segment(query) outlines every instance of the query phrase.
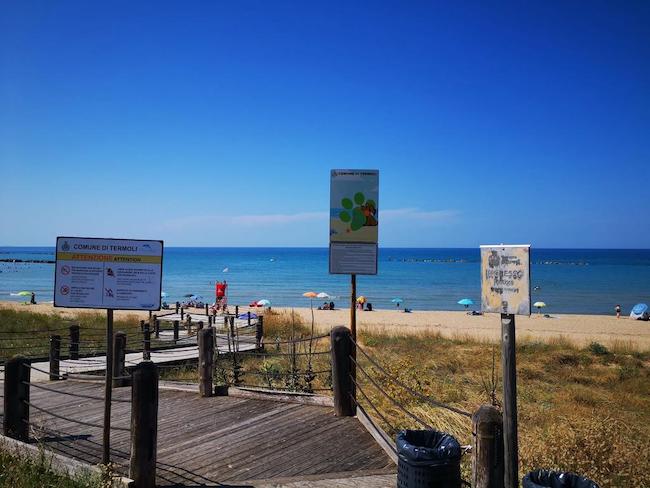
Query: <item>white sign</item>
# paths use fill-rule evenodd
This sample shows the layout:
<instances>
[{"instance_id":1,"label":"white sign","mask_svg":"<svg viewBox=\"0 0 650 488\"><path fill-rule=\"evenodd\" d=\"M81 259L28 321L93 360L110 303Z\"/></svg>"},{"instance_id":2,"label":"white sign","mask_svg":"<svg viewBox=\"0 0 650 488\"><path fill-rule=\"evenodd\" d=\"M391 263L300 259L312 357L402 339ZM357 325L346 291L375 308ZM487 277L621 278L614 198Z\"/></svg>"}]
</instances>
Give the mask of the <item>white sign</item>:
<instances>
[{"instance_id":1,"label":"white sign","mask_svg":"<svg viewBox=\"0 0 650 488\"><path fill-rule=\"evenodd\" d=\"M481 246L481 308L483 312L492 312L505 314L530 315L530 245L496 245L492 246Z\"/></svg>"},{"instance_id":2,"label":"white sign","mask_svg":"<svg viewBox=\"0 0 650 488\"><path fill-rule=\"evenodd\" d=\"M134 240L67 237L57 237L54 300L54 307L91 308L126 310L159 310L161 298L163 242L155 240Z\"/></svg>"},{"instance_id":3,"label":"white sign","mask_svg":"<svg viewBox=\"0 0 650 488\"><path fill-rule=\"evenodd\" d=\"M377 245L365 243L330 243L330 257L329 261L331 274L349 274L372 275L377 274Z\"/></svg>"},{"instance_id":4,"label":"white sign","mask_svg":"<svg viewBox=\"0 0 650 488\"><path fill-rule=\"evenodd\" d=\"M378 170L360 170L339 169L331 171L330 202L330 274L365 274L372 275L377 274L378 236L378 202L379 174Z\"/></svg>"}]
</instances>

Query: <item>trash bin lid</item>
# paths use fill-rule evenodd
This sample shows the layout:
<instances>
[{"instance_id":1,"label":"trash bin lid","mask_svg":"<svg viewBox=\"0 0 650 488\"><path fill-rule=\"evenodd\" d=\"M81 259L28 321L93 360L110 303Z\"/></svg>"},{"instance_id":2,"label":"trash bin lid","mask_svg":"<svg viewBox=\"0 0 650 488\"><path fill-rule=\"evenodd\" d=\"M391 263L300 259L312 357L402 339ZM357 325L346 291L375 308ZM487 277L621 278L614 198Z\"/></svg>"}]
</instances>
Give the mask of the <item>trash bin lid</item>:
<instances>
[{"instance_id":1,"label":"trash bin lid","mask_svg":"<svg viewBox=\"0 0 650 488\"><path fill-rule=\"evenodd\" d=\"M411 461L427 461L458 460L461 456L461 450L460 445L456 439L449 434L433 430L405 430L398 433L396 440L396 445L398 454L402 455Z\"/></svg>"},{"instance_id":2,"label":"trash bin lid","mask_svg":"<svg viewBox=\"0 0 650 488\"><path fill-rule=\"evenodd\" d=\"M529 473L525 476L522 482L523 488L600 488L596 483L589 479L570 472L563 472L540 469Z\"/></svg>"}]
</instances>

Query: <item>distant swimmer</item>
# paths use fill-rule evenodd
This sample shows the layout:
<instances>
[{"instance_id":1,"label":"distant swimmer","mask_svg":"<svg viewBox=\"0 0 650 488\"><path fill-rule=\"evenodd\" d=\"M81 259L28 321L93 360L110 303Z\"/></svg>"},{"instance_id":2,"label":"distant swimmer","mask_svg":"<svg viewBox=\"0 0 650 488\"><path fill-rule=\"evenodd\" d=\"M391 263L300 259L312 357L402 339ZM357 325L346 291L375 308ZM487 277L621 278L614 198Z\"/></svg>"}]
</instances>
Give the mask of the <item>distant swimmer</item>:
<instances>
[{"instance_id":1,"label":"distant swimmer","mask_svg":"<svg viewBox=\"0 0 650 488\"><path fill-rule=\"evenodd\" d=\"M532 289L536 291L541 290L541 287L540 286L536 286Z\"/></svg>"}]
</instances>

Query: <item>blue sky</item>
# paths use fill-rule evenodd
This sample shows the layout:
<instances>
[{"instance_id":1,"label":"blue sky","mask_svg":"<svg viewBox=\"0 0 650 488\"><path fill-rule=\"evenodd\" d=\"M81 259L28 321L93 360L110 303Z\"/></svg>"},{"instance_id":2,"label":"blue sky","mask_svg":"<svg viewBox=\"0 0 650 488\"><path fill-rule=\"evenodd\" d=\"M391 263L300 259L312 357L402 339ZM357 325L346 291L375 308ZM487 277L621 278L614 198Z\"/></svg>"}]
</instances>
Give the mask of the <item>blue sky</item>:
<instances>
[{"instance_id":1,"label":"blue sky","mask_svg":"<svg viewBox=\"0 0 650 488\"><path fill-rule=\"evenodd\" d=\"M0 206L0 245L54 245L57 234L165 239L166 245L233 246L327 246L330 168L376 168L380 170L380 245L411 247L470 247L493 242L529 242L538 247L650 247L650 2L321 2L37 2L18 0L0 2Z\"/></svg>"}]
</instances>

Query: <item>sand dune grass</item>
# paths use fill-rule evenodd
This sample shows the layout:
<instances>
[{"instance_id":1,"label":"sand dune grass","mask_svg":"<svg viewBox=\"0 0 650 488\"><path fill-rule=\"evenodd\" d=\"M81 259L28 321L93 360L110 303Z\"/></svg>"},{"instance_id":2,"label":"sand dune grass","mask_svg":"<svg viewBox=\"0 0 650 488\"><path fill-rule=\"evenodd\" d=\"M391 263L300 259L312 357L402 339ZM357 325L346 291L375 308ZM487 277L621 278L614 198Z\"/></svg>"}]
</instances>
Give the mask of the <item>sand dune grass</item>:
<instances>
[{"instance_id":1,"label":"sand dune grass","mask_svg":"<svg viewBox=\"0 0 650 488\"><path fill-rule=\"evenodd\" d=\"M650 353L642 353L624 343L612 350L596 343L580 349L562 338L552 341L519 341L517 349L519 428L519 439L522 475L535 468L552 468L578 472L592 478L605 487L650 486L650 476L646 468L650 463ZM488 342L472 340L465 337L450 339L435 333L404 334L400 335L363 332L360 337L362 347L390 373L411 388L444 403L472 412L482 403L492 403L491 394L494 389L497 405L502 396L501 383L493 381L493 363L495 379L501 377L499 347ZM465 417L421 402L387 379L360 355L360 362L390 396L397 399L432 427L454 434L462 443L471 443L471 422ZM361 387L395 429L418 427L417 422L399 410L361 375Z\"/></svg>"}]
</instances>

